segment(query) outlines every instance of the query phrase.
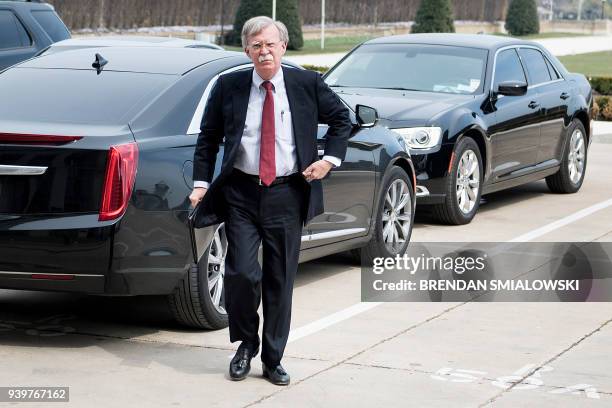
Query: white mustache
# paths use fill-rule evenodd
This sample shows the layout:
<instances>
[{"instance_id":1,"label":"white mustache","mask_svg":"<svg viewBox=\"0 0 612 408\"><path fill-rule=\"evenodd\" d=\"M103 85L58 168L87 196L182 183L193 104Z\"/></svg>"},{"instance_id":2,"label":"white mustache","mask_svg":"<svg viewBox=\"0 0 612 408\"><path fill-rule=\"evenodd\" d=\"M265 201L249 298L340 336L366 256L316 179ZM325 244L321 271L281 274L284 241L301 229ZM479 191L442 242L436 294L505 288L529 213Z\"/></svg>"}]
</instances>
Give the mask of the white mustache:
<instances>
[{"instance_id":1,"label":"white mustache","mask_svg":"<svg viewBox=\"0 0 612 408\"><path fill-rule=\"evenodd\" d=\"M273 61L274 59L271 53L266 55L261 55L258 57L258 61L261 63L265 61Z\"/></svg>"}]
</instances>

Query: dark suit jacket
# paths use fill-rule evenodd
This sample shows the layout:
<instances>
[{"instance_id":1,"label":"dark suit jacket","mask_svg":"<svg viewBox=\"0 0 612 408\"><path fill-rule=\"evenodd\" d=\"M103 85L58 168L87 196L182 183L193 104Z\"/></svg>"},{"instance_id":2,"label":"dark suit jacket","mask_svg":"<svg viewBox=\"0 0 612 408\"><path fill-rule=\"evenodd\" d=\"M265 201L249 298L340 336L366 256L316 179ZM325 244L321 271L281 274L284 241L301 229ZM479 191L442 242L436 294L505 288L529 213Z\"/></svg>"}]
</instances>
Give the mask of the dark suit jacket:
<instances>
[{"instance_id":1,"label":"dark suit jacket","mask_svg":"<svg viewBox=\"0 0 612 408\"><path fill-rule=\"evenodd\" d=\"M224 221L226 207L221 190L232 170L238 149L240 145L246 118L253 71L254 70L239 71L220 76L211 93L203 117L195 151L193 179L210 182L213 177L219 145L224 141L224 151L220 174L211 184L194 217L194 226L199 228ZM319 122L329 125L326 137L325 154L344 159L352 127L348 110L342 103L339 98L324 82L318 72L282 67L287 96L291 110L294 139L296 147L298 169L301 173L311 164L319 159L317 152L317 130ZM301 215L303 224L324 211L322 185L320 180L313 180L310 184L304 180L304 186L308 199Z\"/></svg>"}]
</instances>

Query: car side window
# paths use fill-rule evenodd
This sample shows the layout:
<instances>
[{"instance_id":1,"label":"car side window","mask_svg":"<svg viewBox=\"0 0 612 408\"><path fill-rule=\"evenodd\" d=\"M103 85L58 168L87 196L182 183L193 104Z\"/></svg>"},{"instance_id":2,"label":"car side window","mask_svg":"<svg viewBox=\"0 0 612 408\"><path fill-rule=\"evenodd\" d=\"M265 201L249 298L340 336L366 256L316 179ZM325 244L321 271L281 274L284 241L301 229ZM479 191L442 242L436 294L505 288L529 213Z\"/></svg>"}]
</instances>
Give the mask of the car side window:
<instances>
[{"instance_id":1,"label":"car side window","mask_svg":"<svg viewBox=\"0 0 612 408\"><path fill-rule=\"evenodd\" d=\"M548 58L545 58L546 63L548 68L551 79L554 80L560 79L560 77L558 73Z\"/></svg>"},{"instance_id":2,"label":"car side window","mask_svg":"<svg viewBox=\"0 0 612 408\"><path fill-rule=\"evenodd\" d=\"M0 49L6 49L27 47L31 45L31 40L26 30L21 23L16 17L12 11L8 10L0 10Z\"/></svg>"},{"instance_id":3,"label":"car side window","mask_svg":"<svg viewBox=\"0 0 612 408\"><path fill-rule=\"evenodd\" d=\"M50 10L49 11L43 10L33 10L32 15L34 18L54 42L56 42L70 38L70 34L69 32L61 20L55 12Z\"/></svg>"},{"instance_id":4,"label":"car side window","mask_svg":"<svg viewBox=\"0 0 612 408\"><path fill-rule=\"evenodd\" d=\"M526 66L529 82L531 86L551 81L551 77L545 60L540 51L530 48L521 48L519 51L519 55Z\"/></svg>"},{"instance_id":5,"label":"car side window","mask_svg":"<svg viewBox=\"0 0 612 408\"><path fill-rule=\"evenodd\" d=\"M496 59L494 79L494 90L497 90L498 85L503 82L510 81L516 81L527 82L525 76L521 63L515 49L508 49L499 52Z\"/></svg>"}]
</instances>

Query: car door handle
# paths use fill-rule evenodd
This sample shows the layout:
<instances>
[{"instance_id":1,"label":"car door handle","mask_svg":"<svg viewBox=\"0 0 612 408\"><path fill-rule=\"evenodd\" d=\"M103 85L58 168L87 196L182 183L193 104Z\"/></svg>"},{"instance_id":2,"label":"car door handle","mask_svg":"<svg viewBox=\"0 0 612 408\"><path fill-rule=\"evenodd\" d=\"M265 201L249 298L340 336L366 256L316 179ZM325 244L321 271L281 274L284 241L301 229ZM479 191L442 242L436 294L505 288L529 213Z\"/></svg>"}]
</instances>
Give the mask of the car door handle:
<instances>
[{"instance_id":1,"label":"car door handle","mask_svg":"<svg viewBox=\"0 0 612 408\"><path fill-rule=\"evenodd\" d=\"M538 108L541 105L535 101L531 101L528 105L529 108L534 109Z\"/></svg>"},{"instance_id":2,"label":"car door handle","mask_svg":"<svg viewBox=\"0 0 612 408\"><path fill-rule=\"evenodd\" d=\"M569 98L570 96L567 92L563 92L560 96L560 98L564 100Z\"/></svg>"}]
</instances>

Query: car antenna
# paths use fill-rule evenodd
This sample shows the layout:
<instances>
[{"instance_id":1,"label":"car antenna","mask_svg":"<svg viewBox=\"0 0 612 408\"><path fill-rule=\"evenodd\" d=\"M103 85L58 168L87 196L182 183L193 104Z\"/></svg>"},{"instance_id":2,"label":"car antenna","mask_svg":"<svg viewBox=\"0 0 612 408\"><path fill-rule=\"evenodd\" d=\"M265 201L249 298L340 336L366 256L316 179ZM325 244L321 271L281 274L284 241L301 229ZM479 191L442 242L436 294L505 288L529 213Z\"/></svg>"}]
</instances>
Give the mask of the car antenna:
<instances>
[{"instance_id":1,"label":"car antenna","mask_svg":"<svg viewBox=\"0 0 612 408\"><path fill-rule=\"evenodd\" d=\"M96 59L92 65L92 67L96 69L98 75L100 74L103 68L108 62L107 60L103 58L100 54L96 53L95 55Z\"/></svg>"}]
</instances>

